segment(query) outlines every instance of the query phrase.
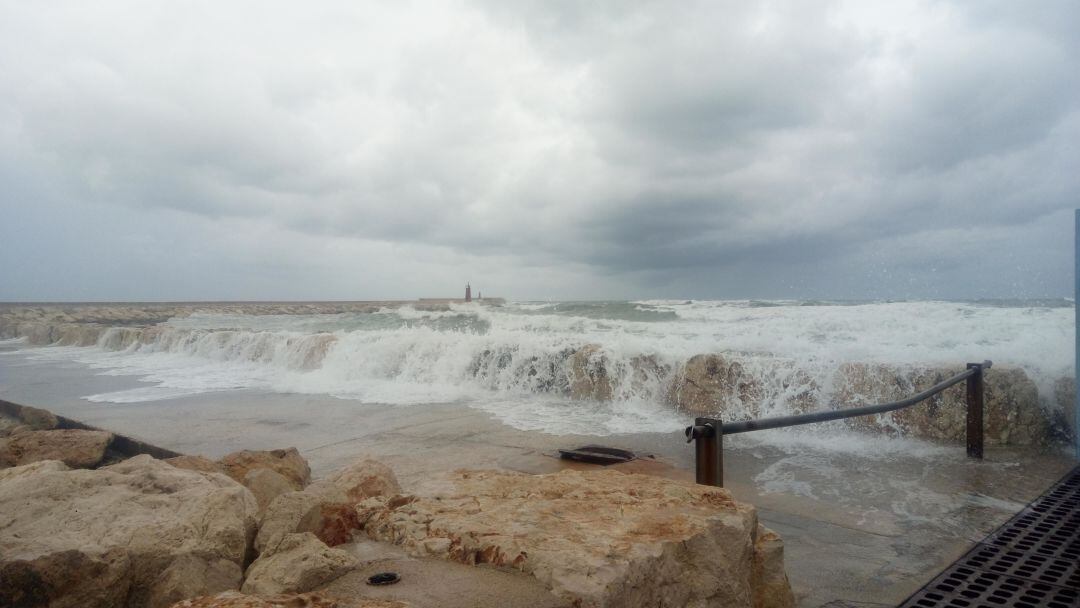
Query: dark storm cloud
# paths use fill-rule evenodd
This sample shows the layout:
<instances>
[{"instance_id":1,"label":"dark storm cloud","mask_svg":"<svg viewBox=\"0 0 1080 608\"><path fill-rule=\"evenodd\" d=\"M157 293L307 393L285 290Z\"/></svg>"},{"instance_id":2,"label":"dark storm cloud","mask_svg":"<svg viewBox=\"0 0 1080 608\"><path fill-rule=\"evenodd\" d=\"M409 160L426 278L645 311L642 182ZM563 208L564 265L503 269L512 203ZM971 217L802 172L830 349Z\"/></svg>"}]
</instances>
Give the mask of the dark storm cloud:
<instances>
[{"instance_id":1,"label":"dark storm cloud","mask_svg":"<svg viewBox=\"0 0 1080 608\"><path fill-rule=\"evenodd\" d=\"M751 2L619 3L541 2L321 6L196 4L181 11L167 3L108 4L0 4L0 174L19 185L0 194L8 256L17 237L46 242L94 217L107 218L118 239L83 235L55 246L65 256L80 241L97 263L70 281L111 285L107 268L123 259L124 273L143 276L147 298L165 289L151 263L131 265L131 255L148 256L147 233L184 259L218 258L222 270L176 268L188 285L225 285L224 297L274 297L282 288L301 298L332 291L346 297L379 297L400 286L456 285L463 274L488 277L516 297L664 296L654 286L683 291L679 296L893 296L888 280L899 276L912 297L945 297L1007 289L1064 295L1068 252L1046 247L1068 231L1062 215L1080 199L1080 85L1076 73L1080 8L1073 2L904 3L812 2L784 8ZM64 292L64 285L27 287L27 272L6 271L0 298ZM45 252L32 266L35 274L65 268L62 255ZM957 256L973 256L1003 268L980 276Z\"/></svg>"}]
</instances>

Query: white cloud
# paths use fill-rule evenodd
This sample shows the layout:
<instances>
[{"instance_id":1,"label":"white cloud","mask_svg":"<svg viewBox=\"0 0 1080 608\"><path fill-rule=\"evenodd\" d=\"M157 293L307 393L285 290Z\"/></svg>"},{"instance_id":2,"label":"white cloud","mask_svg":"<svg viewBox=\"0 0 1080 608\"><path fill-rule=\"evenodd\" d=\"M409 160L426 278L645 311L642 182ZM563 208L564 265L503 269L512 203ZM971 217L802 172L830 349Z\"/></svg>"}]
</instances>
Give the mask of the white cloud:
<instances>
[{"instance_id":1,"label":"white cloud","mask_svg":"<svg viewBox=\"0 0 1080 608\"><path fill-rule=\"evenodd\" d=\"M953 256L947 240L923 238L933 226L951 225L999 236L969 243L976 258L1007 242L1020 249L1018 268L1064 268L1070 252L1025 245L1008 234L1056 242L1057 225L1042 220L1076 204L1080 87L1071 69L1078 9L1070 3L1038 3L1021 11L1006 4L819 2L783 8L771 3L567 3L238 4L2 2L0 11L0 182L4 257L20 255L16 243L52 243L31 264L0 271L0 298L381 297L421 295L471 280L516 297L666 297L745 296L888 296L889 285L867 278L881 266L861 252L918 243L923 258L889 257L896 273L917 273L927 260ZM1041 281L1020 280L1011 267L972 286L972 266L941 264L918 285L918 297L990 293L1023 284L1034 295L1065 295L1068 276L1040 272ZM110 217L112 235L59 242L58 227L75 234L92 217ZM77 243L94 253L81 279L60 280ZM156 264L173 267L183 283L165 281ZM181 262L216 258L196 273ZM144 261L131 263L132 242Z\"/></svg>"}]
</instances>

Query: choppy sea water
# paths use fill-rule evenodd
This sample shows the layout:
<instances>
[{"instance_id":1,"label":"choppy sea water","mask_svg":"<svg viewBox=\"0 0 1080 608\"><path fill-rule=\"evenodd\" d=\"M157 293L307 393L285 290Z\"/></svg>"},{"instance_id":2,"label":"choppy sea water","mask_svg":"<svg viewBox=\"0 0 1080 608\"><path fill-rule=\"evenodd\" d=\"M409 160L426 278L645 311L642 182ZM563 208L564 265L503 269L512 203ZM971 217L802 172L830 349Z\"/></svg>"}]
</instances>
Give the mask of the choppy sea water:
<instances>
[{"instance_id":1,"label":"choppy sea water","mask_svg":"<svg viewBox=\"0 0 1080 608\"><path fill-rule=\"evenodd\" d=\"M152 401L219 391L254 389L286 393L319 394L405 407L434 403L459 403L486 410L514 428L558 434L594 434L665 432L681 428L687 420L664 399L673 371L696 354L717 353L736 361L768 387L760 411L771 416L786 413L789 394L811 386L827 404L837 368L849 362L936 366L985 360L1023 368L1046 396L1055 380L1073 373L1073 303L1063 300L957 302L657 301L629 302L518 302L500 306L454 304L449 311L423 311L407 307L335 315L245 315L202 313L176 318L139 340L124 339L123 329L107 332L96 346L21 348L14 352L42 361L68 360L85 364L101 374L138 376L144 387L85 396L89 401L124 403ZM567 393L573 353L591 344L590 365L602 367L613 388L611 400L573 399ZM640 374L643 359L656 374Z\"/></svg>"}]
</instances>

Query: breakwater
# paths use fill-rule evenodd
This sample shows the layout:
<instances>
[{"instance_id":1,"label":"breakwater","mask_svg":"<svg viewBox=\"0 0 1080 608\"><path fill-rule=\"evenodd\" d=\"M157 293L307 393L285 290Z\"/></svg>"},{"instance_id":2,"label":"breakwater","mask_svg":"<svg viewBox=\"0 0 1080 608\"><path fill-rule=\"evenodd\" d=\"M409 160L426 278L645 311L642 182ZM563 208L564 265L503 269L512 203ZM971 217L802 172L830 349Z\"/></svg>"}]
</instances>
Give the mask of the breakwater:
<instances>
[{"instance_id":1,"label":"breakwater","mask_svg":"<svg viewBox=\"0 0 1080 608\"><path fill-rule=\"evenodd\" d=\"M886 402L915 392L950 374L966 360L994 359L995 367L988 375L988 441L1000 443L1041 443L1064 437L1071 426L1066 405L1071 398L1071 311L1063 306L1035 303L1025 306L936 302L851 304L731 302L524 303L493 307L447 301L350 303L264 303L7 307L0 310L0 337L22 337L27 345L55 345L52 356L73 358L110 373L139 375L152 383L145 389L87 396L96 401L136 401L209 391L251 387L286 392L330 394L381 403L402 404L459 401L487 409L516 427L553 432L673 430L690 414L717 414L731 420ZM962 387L922 408L858 423L861 428L938 439L962 439Z\"/></svg>"}]
</instances>

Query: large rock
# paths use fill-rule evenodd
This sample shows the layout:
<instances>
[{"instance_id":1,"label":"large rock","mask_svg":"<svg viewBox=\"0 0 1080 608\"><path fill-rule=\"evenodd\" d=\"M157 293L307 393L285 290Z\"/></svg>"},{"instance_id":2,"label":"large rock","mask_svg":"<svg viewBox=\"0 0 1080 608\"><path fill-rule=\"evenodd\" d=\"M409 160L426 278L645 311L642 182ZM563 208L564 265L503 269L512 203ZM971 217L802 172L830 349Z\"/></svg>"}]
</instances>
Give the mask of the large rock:
<instances>
[{"instance_id":1,"label":"large rock","mask_svg":"<svg viewBox=\"0 0 1080 608\"><path fill-rule=\"evenodd\" d=\"M1051 427L1050 419L1039 403L1037 388L1022 369L995 366L984 373L984 441L988 444L1034 445L1045 442ZM951 366L934 368L916 367L909 368L878 364L849 363L841 366L834 381L834 407L849 407L885 403L899 400L924 390L963 371L965 367ZM964 442L966 437L966 382L961 383L917 405L890 413L849 419L849 424L860 429L899 433L921 438Z\"/></svg>"},{"instance_id":2,"label":"large rock","mask_svg":"<svg viewBox=\"0 0 1080 608\"><path fill-rule=\"evenodd\" d=\"M205 457L196 455L183 455L165 459L164 462L178 468L207 473L220 473L224 474L224 469L216 462Z\"/></svg>"},{"instance_id":3,"label":"large rock","mask_svg":"<svg viewBox=\"0 0 1080 608\"><path fill-rule=\"evenodd\" d=\"M0 466L16 466L44 460L58 460L73 468L93 468L103 461L107 449L113 438L111 433L100 431L66 429L54 430L22 432L0 439Z\"/></svg>"},{"instance_id":4,"label":"large rock","mask_svg":"<svg viewBox=\"0 0 1080 608\"><path fill-rule=\"evenodd\" d=\"M154 597L167 591L168 570L179 559L194 555L219 570L221 559L242 567L254 531L256 504L249 491L222 475L207 475L179 469L144 455L96 470L68 469L61 462L45 461L0 471L0 570L18 573L21 584L10 593L30 592L46 594L49 605L112 606L149 606ZM94 589L99 577L117 589L128 588L123 602L112 596L84 595L83 589ZM58 578L50 573L74 564L62 585L34 583ZM205 594L219 589L200 589L194 584L184 591ZM204 577L212 588L219 578L216 574ZM172 572L179 575L179 564Z\"/></svg>"},{"instance_id":5,"label":"large rock","mask_svg":"<svg viewBox=\"0 0 1080 608\"><path fill-rule=\"evenodd\" d=\"M165 608L181 600L211 593L238 589L242 581L243 571L240 565L232 561L220 558L207 559L191 554L184 554L175 559L157 578L152 584L148 604L150 608Z\"/></svg>"},{"instance_id":6,"label":"large rock","mask_svg":"<svg viewBox=\"0 0 1080 608\"><path fill-rule=\"evenodd\" d=\"M320 508L318 521L312 531L319 540L332 547L344 544L352 541L355 531L362 527L354 503L330 503L323 504Z\"/></svg>"},{"instance_id":7,"label":"large rock","mask_svg":"<svg viewBox=\"0 0 1080 608\"><path fill-rule=\"evenodd\" d=\"M219 463L225 473L242 484L245 477L251 470L259 468L267 468L278 473L287 479L295 490L302 490L310 481L310 469L306 460L301 456L296 448L289 448L264 451L257 451L245 450L229 454L222 458Z\"/></svg>"},{"instance_id":8,"label":"large rock","mask_svg":"<svg viewBox=\"0 0 1080 608\"><path fill-rule=\"evenodd\" d=\"M257 596L234 592L226 592L210 597L196 598L177 603L171 608L408 608L407 604L401 602L369 599L365 598L339 598L321 593L281 594L270 596Z\"/></svg>"},{"instance_id":9,"label":"large rock","mask_svg":"<svg viewBox=\"0 0 1080 608\"><path fill-rule=\"evenodd\" d=\"M705 354L692 356L683 367L677 370L669 388L668 399L679 411L694 414L718 414L728 411L735 411L756 416L763 392L760 380L744 370L742 363L731 361L719 354Z\"/></svg>"},{"instance_id":10,"label":"large rock","mask_svg":"<svg viewBox=\"0 0 1080 608\"><path fill-rule=\"evenodd\" d=\"M9 559L0 555L0 606L48 606L52 608L80 608L90 606L125 606L131 585L131 557L123 548L114 548L103 552L90 554L75 549L50 553L31 559Z\"/></svg>"},{"instance_id":11,"label":"large rock","mask_svg":"<svg viewBox=\"0 0 1080 608\"><path fill-rule=\"evenodd\" d=\"M567 363L570 395L576 399L588 399L604 401L611 401L613 389L612 382L607 369L608 364L599 345L589 344L579 349L572 354Z\"/></svg>"},{"instance_id":12,"label":"large rock","mask_svg":"<svg viewBox=\"0 0 1080 608\"><path fill-rule=\"evenodd\" d=\"M793 601L782 566L779 539L759 526L753 507L735 502L726 490L642 475L627 475L612 470L566 471L551 475L532 476L498 471L458 471L443 480L439 494L420 497L385 497L369 499L357 507L367 536L400 545L414 555L430 555L468 564L483 564L530 573L558 595L579 607L678 606L791 606Z\"/></svg>"},{"instance_id":13,"label":"large rock","mask_svg":"<svg viewBox=\"0 0 1080 608\"><path fill-rule=\"evenodd\" d=\"M243 485L249 489L256 499L260 513L278 496L294 490L293 485L282 475L270 469L264 468L258 468L248 472L243 479Z\"/></svg>"},{"instance_id":14,"label":"large rock","mask_svg":"<svg viewBox=\"0 0 1080 608\"><path fill-rule=\"evenodd\" d=\"M260 553L269 546L275 544L285 535L301 532L311 532L330 547L350 542L353 534L360 526L354 506L357 501L348 500L339 488L325 479L312 484L303 491L283 493L273 500L262 514L253 549Z\"/></svg>"},{"instance_id":15,"label":"large rock","mask_svg":"<svg viewBox=\"0 0 1080 608\"><path fill-rule=\"evenodd\" d=\"M386 465L376 460L366 459L358 460L328 476L325 480L335 485L344 495L346 501L358 502L376 496L401 494L401 488L393 471Z\"/></svg>"},{"instance_id":16,"label":"large rock","mask_svg":"<svg viewBox=\"0 0 1080 608\"><path fill-rule=\"evenodd\" d=\"M59 423L58 417L46 410L29 406L20 406L19 411L19 418L30 430L48 430L55 429Z\"/></svg>"},{"instance_id":17,"label":"large rock","mask_svg":"<svg viewBox=\"0 0 1080 608\"><path fill-rule=\"evenodd\" d=\"M17 429L24 430L20 428L25 426L17 419L0 414L0 438L9 436Z\"/></svg>"},{"instance_id":18,"label":"large rock","mask_svg":"<svg viewBox=\"0 0 1080 608\"><path fill-rule=\"evenodd\" d=\"M339 577L359 565L357 559L350 553L329 547L309 532L286 535L272 545L248 568L241 591L250 594L262 594L297 593L313 590Z\"/></svg>"},{"instance_id":19,"label":"large rock","mask_svg":"<svg viewBox=\"0 0 1080 608\"><path fill-rule=\"evenodd\" d=\"M279 495L273 500L262 514L254 544L254 549L261 553L270 546L278 543L282 537L301 531L313 531L319 527L322 516L322 506L328 502L324 495L306 491L294 491Z\"/></svg>"}]
</instances>

